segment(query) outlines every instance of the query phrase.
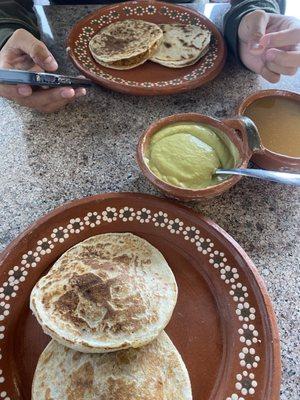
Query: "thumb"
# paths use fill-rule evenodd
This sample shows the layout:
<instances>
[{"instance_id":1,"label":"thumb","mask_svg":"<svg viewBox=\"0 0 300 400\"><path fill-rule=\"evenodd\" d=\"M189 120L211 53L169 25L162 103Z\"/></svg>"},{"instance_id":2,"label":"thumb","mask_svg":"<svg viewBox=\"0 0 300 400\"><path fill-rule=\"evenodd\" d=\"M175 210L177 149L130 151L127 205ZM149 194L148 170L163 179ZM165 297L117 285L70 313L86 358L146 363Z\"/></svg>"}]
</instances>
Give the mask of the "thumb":
<instances>
[{"instance_id":1,"label":"thumb","mask_svg":"<svg viewBox=\"0 0 300 400\"><path fill-rule=\"evenodd\" d=\"M42 68L47 71L55 71L58 67L57 63L50 51L47 48L45 44L36 38L29 32L23 29L18 29L13 36L13 40L10 44L10 46L27 54L31 57L34 62Z\"/></svg>"},{"instance_id":2,"label":"thumb","mask_svg":"<svg viewBox=\"0 0 300 400\"><path fill-rule=\"evenodd\" d=\"M248 25L248 46L250 51L255 53L263 51L263 47L260 43L261 38L265 35L268 22L269 22L269 16L265 11L261 10L257 10L249 14Z\"/></svg>"}]
</instances>

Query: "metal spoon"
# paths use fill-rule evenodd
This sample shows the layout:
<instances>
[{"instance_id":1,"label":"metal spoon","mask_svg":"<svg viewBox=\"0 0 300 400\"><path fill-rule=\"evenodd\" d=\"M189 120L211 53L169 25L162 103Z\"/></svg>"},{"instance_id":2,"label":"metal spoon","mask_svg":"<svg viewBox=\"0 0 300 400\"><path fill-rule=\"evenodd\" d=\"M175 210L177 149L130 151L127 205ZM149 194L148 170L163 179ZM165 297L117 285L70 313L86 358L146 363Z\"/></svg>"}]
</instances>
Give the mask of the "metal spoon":
<instances>
[{"instance_id":1,"label":"metal spoon","mask_svg":"<svg viewBox=\"0 0 300 400\"><path fill-rule=\"evenodd\" d=\"M271 181L289 185L300 186L300 173L292 173L284 172L270 171L259 169L217 169L214 174L221 175L241 175Z\"/></svg>"}]
</instances>

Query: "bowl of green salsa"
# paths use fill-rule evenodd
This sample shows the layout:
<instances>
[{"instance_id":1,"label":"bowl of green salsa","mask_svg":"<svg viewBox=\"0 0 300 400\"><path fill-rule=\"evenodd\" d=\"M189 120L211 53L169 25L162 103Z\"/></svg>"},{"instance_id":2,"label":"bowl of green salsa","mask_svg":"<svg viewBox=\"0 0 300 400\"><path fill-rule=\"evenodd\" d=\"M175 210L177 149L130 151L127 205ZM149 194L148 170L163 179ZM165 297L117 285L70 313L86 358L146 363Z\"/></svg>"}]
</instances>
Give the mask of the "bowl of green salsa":
<instances>
[{"instance_id":1,"label":"bowl of green salsa","mask_svg":"<svg viewBox=\"0 0 300 400\"><path fill-rule=\"evenodd\" d=\"M219 168L228 169L242 167L246 167L255 149L251 147L251 132L255 131L255 125L245 118L239 118L222 121L203 115L190 113L171 116L158 121L153 124L142 135L137 146L137 161L146 178L157 188L170 197L186 201L194 201L203 198L210 198L221 194L238 182L241 177L233 176L216 175L215 171Z\"/></svg>"}]
</instances>

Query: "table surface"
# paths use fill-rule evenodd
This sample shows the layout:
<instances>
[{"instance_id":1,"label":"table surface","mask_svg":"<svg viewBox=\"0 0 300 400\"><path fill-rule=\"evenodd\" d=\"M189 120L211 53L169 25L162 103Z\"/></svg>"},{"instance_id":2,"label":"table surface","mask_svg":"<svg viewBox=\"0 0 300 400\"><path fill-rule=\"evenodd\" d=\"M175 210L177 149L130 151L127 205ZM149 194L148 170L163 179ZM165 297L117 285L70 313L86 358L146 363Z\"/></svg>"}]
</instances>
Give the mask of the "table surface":
<instances>
[{"instance_id":1,"label":"table surface","mask_svg":"<svg viewBox=\"0 0 300 400\"><path fill-rule=\"evenodd\" d=\"M112 191L128 191L158 194L142 176L135 162L135 150L138 137L154 120L176 113L193 111L221 118L232 116L240 102L249 94L260 89L276 87L300 92L300 76L283 78L277 85L268 84L260 77L242 68L230 56L223 71L214 81L203 87L186 94L152 98L127 96L97 87L90 90L87 96L71 105L67 109L54 114L43 115L16 105L0 98L0 128L1 132L0 147L0 216L1 220L0 241L0 250L39 217L58 206L72 199ZM296 188L244 178L241 182L228 192L205 205L192 205L195 209L210 217L229 233L246 251L253 260L266 283L277 315L281 337L283 372L281 400L297 400L300 396L298 383L300 374L299 353L299 265L299 230L300 191ZM39 5L38 10L45 41L58 60L61 73L72 74L76 72L66 56L65 47L66 36L74 23L97 6L51 6L43 8ZM220 26L226 5L206 6L199 5L201 9Z\"/></svg>"}]
</instances>

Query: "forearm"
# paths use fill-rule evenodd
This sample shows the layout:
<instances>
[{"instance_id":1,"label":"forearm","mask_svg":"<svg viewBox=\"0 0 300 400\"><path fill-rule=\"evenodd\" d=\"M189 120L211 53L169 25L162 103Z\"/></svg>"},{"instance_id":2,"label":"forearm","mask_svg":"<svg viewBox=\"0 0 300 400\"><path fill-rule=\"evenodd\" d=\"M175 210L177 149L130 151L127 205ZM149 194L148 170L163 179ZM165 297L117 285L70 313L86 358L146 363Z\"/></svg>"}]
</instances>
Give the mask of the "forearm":
<instances>
[{"instance_id":1,"label":"forearm","mask_svg":"<svg viewBox=\"0 0 300 400\"><path fill-rule=\"evenodd\" d=\"M30 32L37 37L39 36L39 33L35 14L33 10L33 1L29 0L17 1L19 0L0 0L0 49L5 43L15 30L21 28L25 29Z\"/></svg>"},{"instance_id":2,"label":"forearm","mask_svg":"<svg viewBox=\"0 0 300 400\"><path fill-rule=\"evenodd\" d=\"M243 17L247 14L258 9L263 10L269 13L284 13L285 9L285 0L233 0L231 2L232 6L228 13L224 16L224 35L228 45L230 49L235 55L239 60L238 49L238 31L239 25Z\"/></svg>"}]
</instances>

